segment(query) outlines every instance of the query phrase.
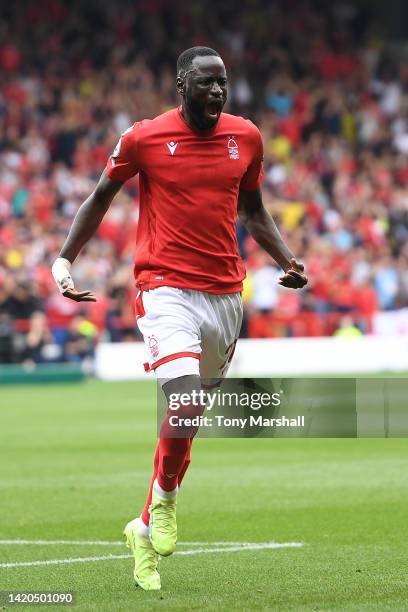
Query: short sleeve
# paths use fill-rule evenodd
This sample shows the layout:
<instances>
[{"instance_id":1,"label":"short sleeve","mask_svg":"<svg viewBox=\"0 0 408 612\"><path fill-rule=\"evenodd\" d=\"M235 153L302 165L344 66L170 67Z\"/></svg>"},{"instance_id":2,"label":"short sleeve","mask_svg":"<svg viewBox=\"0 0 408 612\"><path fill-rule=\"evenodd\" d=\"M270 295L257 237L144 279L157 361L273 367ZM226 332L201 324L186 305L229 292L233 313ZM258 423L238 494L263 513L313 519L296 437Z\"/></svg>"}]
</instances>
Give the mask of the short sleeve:
<instances>
[{"instance_id":1,"label":"short sleeve","mask_svg":"<svg viewBox=\"0 0 408 612\"><path fill-rule=\"evenodd\" d=\"M251 161L246 171L241 180L240 187L241 188L246 191L256 191L261 184L264 175L263 166L263 154L264 156L262 138L259 130L252 122L248 121L249 125L251 126L250 131L250 143L249 145L251 149Z\"/></svg>"},{"instance_id":2,"label":"short sleeve","mask_svg":"<svg viewBox=\"0 0 408 612\"><path fill-rule=\"evenodd\" d=\"M134 124L122 134L111 156L109 157L106 168L108 176L113 180L121 181L125 181L132 177L139 171L138 160L138 133L137 124Z\"/></svg>"}]
</instances>

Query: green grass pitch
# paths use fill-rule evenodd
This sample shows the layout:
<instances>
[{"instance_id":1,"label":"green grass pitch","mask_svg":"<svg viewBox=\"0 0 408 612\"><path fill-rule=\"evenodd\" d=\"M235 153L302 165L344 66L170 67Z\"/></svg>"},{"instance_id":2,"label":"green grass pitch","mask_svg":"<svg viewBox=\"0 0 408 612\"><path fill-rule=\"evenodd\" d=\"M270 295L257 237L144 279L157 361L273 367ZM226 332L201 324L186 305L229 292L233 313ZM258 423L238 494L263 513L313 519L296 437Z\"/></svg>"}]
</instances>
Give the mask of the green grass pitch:
<instances>
[{"instance_id":1,"label":"green grass pitch","mask_svg":"<svg viewBox=\"0 0 408 612\"><path fill-rule=\"evenodd\" d=\"M7 567L3 564L128 554L127 549L119 544L16 544L14 540L120 541L124 524L140 512L145 496L155 442L155 387L151 382L109 383L89 381L83 384L67 386L0 387L0 590L76 592L75 610L311 610L383 611L408 610L407 536L408 478L408 445L405 439L235 440L195 440L192 464L178 499L179 539L185 543L178 550L194 552L161 560L162 592L145 593L132 583L132 559L124 558L60 564ZM299 548L230 550L201 553L196 549L224 548L215 542L304 542Z\"/></svg>"}]
</instances>

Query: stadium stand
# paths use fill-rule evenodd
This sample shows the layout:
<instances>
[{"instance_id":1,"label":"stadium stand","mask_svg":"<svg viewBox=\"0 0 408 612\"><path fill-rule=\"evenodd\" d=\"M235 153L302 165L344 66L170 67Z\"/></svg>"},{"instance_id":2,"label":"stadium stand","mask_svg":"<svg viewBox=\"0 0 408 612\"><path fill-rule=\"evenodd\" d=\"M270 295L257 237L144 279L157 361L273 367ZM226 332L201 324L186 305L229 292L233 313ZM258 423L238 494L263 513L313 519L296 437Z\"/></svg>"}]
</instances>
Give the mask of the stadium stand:
<instances>
[{"instance_id":1,"label":"stadium stand","mask_svg":"<svg viewBox=\"0 0 408 612\"><path fill-rule=\"evenodd\" d=\"M98 232L73 266L77 286L97 293L98 303L83 307L58 295L49 270L78 208L91 191L122 131L135 121L157 115L177 104L174 85L175 60L180 51L194 44L208 44L218 50L226 62L230 83L229 112L252 118L262 131L265 147L264 199L293 250L306 264L311 285L300 293L285 290L276 283L280 271L246 234L242 227L238 227L239 246L249 271L244 293L246 311L242 334L249 337L316 336L340 334L350 327L363 334L372 333L375 313L408 307L408 101L407 96L408 64L402 47L389 45L375 15L365 5L300 2L296 3L255 0L186 3L155 0L121 3L39 0L4 5L0 22L0 310L0 362L76 361L91 356L98 338L116 342L141 339L134 322L132 263L138 214L138 179L130 180L115 201Z\"/></svg>"}]
</instances>

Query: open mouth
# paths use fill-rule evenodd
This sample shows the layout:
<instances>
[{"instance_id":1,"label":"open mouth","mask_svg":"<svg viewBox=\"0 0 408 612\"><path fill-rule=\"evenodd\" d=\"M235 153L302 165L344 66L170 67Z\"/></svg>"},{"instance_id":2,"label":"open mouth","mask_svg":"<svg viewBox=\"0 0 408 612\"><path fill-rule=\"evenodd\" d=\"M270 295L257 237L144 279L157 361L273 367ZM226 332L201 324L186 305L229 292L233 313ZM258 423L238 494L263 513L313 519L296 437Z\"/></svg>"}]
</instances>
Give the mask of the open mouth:
<instances>
[{"instance_id":1,"label":"open mouth","mask_svg":"<svg viewBox=\"0 0 408 612\"><path fill-rule=\"evenodd\" d=\"M208 116L212 119L217 119L219 116L221 112L222 108L222 103L219 101L211 101L213 102L209 102L206 106L206 112Z\"/></svg>"}]
</instances>

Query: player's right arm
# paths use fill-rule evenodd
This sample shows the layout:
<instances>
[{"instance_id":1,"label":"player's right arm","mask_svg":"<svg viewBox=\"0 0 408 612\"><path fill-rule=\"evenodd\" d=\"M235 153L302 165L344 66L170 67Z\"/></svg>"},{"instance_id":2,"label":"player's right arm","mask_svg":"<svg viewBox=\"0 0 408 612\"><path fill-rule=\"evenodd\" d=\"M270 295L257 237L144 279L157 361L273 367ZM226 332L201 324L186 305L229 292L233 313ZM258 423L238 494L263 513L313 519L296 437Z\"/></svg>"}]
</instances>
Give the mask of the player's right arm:
<instances>
[{"instance_id":1,"label":"player's right arm","mask_svg":"<svg viewBox=\"0 0 408 612\"><path fill-rule=\"evenodd\" d=\"M79 302L84 301L97 301L90 291L76 291L71 274L71 266L82 248L95 233L115 196L125 181L138 172L136 128L137 123L123 133L95 189L79 208L59 256L52 266L52 273L60 291L64 296Z\"/></svg>"},{"instance_id":2,"label":"player's right arm","mask_svg":"<svg viewBox=\"0 0 408 612\"><path fill-rule=\"evenodd\" d=\"M110 180L105 169L94 191L83 203L78 210L66 239L58 257L52 267L53 276L62 294L75 301L97 301L90 291L76 291L70 270L72 264L83 247L96 232L114 197L120 189L124 181Z\"/></svg>"}]
</instances>

